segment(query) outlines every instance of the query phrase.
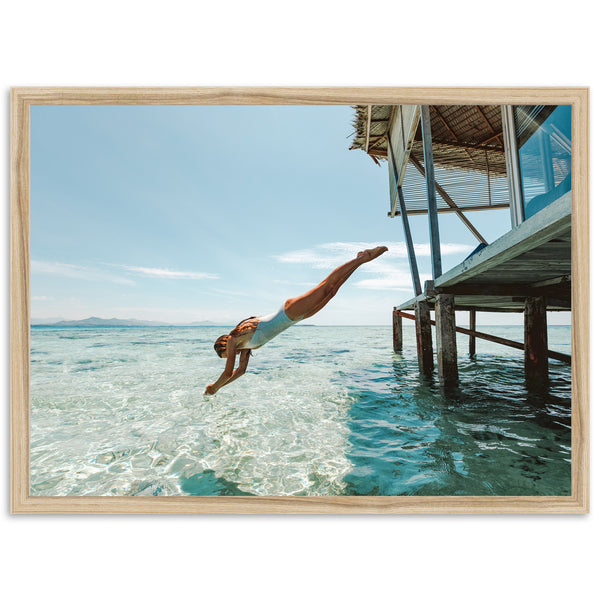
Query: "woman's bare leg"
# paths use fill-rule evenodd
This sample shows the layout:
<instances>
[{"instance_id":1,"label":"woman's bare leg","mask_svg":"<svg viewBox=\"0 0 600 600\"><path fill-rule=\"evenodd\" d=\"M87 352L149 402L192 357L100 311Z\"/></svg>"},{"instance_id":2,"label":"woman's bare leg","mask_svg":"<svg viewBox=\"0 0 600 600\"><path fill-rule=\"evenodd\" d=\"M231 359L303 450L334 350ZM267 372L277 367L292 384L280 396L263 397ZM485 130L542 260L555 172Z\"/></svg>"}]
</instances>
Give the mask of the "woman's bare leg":
<instances>
[{"instance_id":1,"label":"woman's bare leg","mask_svg":"<svg viewBox=\"0 0 600 600\"><path fill-rule=\"evenodd\" d=\"M352 274L359 266L376 258L388 250L386 246L381 246L375 248L363 251L358 253L357 257L335 269L329 276L314 288L303 295L295 298L288 299L284 306L285 311L288 317L293 320L305 319L312 316L323 308L335 295L341 286Z\"/></svg>"}]
</instances>

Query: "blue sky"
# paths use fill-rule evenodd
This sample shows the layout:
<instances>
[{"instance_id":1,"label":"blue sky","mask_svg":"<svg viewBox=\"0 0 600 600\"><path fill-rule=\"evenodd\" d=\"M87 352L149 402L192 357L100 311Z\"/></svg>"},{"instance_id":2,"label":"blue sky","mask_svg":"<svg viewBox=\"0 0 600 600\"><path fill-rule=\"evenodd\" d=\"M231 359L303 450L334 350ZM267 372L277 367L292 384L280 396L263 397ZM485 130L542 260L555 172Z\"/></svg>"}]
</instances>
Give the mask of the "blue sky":
<instances>
[{"instance_id":1,"label":"blue sky","mask_svg":"<svg viewBox=\"0 0 600 600\"><path fill-rule=\"evenodd\" d=\"M391 252L357 271L328 306L310 321L316 325L389 324L393 306L413 296L400 219L388 219L389 202L387 164L378 167L362 150L350 151L353 108L345 106L33 106L31 112L31 273L32 318L135 318L180 323L203 320L234 323L249 315L266 314L278 308L286 298L299 295L322 280L330 270L356 255L359 249L385 243ZM444 271L463 260L478 243L454 214L440 216ZM469 214L469 218L490 242L510 229L508 210ZM431 278L426 217L410 217L422 279ZM489 315L487 323L499 322L498 315Z\"/></svg>"}]
</instances>

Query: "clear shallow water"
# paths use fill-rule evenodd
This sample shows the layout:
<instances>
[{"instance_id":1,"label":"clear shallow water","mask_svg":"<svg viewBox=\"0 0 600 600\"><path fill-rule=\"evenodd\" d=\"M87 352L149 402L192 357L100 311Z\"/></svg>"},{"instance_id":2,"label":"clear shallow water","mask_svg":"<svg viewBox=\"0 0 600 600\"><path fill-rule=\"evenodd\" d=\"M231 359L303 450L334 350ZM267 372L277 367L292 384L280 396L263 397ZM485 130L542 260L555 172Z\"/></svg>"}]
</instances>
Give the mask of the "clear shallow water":
<instances>
[{"instance_id":1,"label":"clear shallow water","mask_svg":"<svg viewBox=\"0 0 600 600\"><path fill-rule=\"evenodd\" d=\"M522 352L478 340L476 360L467 358L468 337L458 335L460 388L447 393L418 373L413 328L404 323L405 350L398 356L391 349L391 327L294 327L254 353L246 375L211 397L202 395L207 384L217 379L224 365L211 348L223 328L114 328L80 329L31 328L31 494L44 496L59 495L570 495L570 367L551 360L549 388L529 391L524 382ZM570 327L549 327L550 348L570 353ZM522 340L521 327L480 327L498 336Z\"/></svg>"}]
</instances>

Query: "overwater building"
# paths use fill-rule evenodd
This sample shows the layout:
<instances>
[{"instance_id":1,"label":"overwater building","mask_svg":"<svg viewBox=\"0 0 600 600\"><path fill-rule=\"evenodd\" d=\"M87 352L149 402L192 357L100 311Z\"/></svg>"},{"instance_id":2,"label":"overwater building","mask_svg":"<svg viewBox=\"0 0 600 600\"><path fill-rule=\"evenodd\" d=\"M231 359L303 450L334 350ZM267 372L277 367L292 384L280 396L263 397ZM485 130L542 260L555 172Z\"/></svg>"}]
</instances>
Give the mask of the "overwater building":
<instances>
[{"instance_id":1,"label":"overwater building","mask_svg":"<svg viewBox=\"0 0 600 600\"><path fill-rule=\"evenodd\" d=\"M363 149L377 162L387 161L389 170L390 217L401 217L415 295L394 307L394 349L402 351L402 319L414 320L420 370L426 374L434 371L434 349L431 327L435 325L438 375L442 384L453 385L458 381L456 332L470 335L469 353L475 355L475 339L480 338L523 349L525 374L532 381L544 380L547 375L549 358L569 362L570 356L548 350L546 311L571 311L571 272L572 122L570 105L361 105L355 107L355 135L352 149ZM445 272L442 267L438 217L439 213L455 213L479 243L474 252L461 263ZM518 312L524 315L524 344L476 331L477 312ZM412 239L409 216L428 214L432 280L421 282ZM511 230L489 244L468 218L469 211L510 209ZM469 329L456 327L456 310L469 312Z\"/></svg>"}]
</instances>

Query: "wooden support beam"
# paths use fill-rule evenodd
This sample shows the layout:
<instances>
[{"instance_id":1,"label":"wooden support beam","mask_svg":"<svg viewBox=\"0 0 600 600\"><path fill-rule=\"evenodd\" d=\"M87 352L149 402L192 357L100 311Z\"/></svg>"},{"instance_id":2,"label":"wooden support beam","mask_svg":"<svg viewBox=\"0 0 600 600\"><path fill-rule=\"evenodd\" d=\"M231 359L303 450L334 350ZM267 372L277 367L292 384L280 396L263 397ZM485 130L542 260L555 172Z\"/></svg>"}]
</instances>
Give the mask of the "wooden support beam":
<instances>
[{"instance_id":1,"label":"wooden support beam","mask_svg":"<svg viewBox=\"0 0 600 600\"><path fill-rule=\"evenodd\" d=\"M568 300L570 296L570 286L567 282L563 284L563 287L559 288L548 285L529 284L525 283L516 282L514 283L496 284L484 283L459 283L454 285L444 286L436 286L429 295L433 296L439 293L447 293L459 296L489 296L500 297L504 296L519 297L524 297L535 296L543 293L558 296L564 295L564 299ZM555 285L560 285L557 278Z\"/></svg>"},{"instance_id":2,"label":"wooden support beam","mask_svg":"<svg viewBox=\"0 0 600 600\"><path fill-rule=\"evenodd\" d=\"M502 141L499 138L503 136L503 132L500 132L478 143L474 148L479 148L483 146L484 146L490 142L496 138L503 148L503 145Z\"/></svg>"},{"instance_id":3,"label":"wooden support beam","mask_svg":"<svg viewBox=\"0 0 600 600\"><path fill-rule=\"evenodd\" d=\"M476 351L476 338L473 334L469 334L469 357L474 358ZM476 310L469 310L469 328L473 333L476 329Z\"/></svg>"},{"instance_id":4,"label":"wooden support beam","mask_svg":"<svg viewBox=\"0 0 600 600\"><path fill-rule=\"evenodd\" d=\"M571 274L562 276L542 281L540 281L530 284L530 288L535 288L548 287L563 284L571 284Z\"/></svg>"},{"instance_id":5,"label":"wooden support beam","mask_svg":"<svg viewBox=\"0 0 600 600\"><path fill-rule=\"evenodd\" d=\"M441 185L435 182L435 187L437 191L444 200L456 213L459 218L480 243L488 244L485 239L463 213L460 209ZM420 163L413 155L410 159L420 173L425 176L426 174L425 168Z\"/></svg>"},{"instance_id":6,"label":"wooden support beam","mask_svg":"<svg viewBox=\"0 0 600 600\"><path fill-rule=\"evenodd\" d=\"M485 122L490 131L490 133L495 134L496 132L481 108L481 107L476 105L475 107L478 112Z\"/></svg>"},{"instance_id":7,"label":"wooden support beam","mask_svg":"<svg viewBox=\"0 0 600 600\"><path fill-rule=\"evenodd\" d=\"M477 338L507 346L523 351L525 347L523 343L480 332L475 331L457 326L456 328L456 332L476 337ZM567 354L561 353L556 351L548 350L548 357L571 365L571 356ZM394 312L401 317L411 320L415 320L415 315L403 311L397 310ZM436 321L431 319L430 324L432 326L436 326Z\"/></svg>"},{"instance_id":8,"label":"wooden support beam","mask_svg":"<svg viewBox=\"0 0 600 600\"><path fill-rule=\"evenodd\" d=\"M457 348L456 345L456 330L454 304L454 299L452 295L448 294L441 294L436 297L435 310L437 327L436 328L436 339L438 374L441 385L450 386L455 385L458 381Z\"/></svg>"},{"instance_id":9,"label":"wooden support beam","mask_svg":"<svg viewBox=\"0 0 600 600\"><path fill-rule=\"evenodd\" d=\"M548 376L548 352L546 307L545 297L531 297L526 299L525 303L524 318L524 338L525 372L527 380L538 382L544 382Z\"/></svg>"},{"instance_id":10,"label":"wooden support beam","mask_svg":"<svg viewBox=\"0 0 600 600\"><path fill-rule=\"evenodd\" d=\"M393 311L393 346L394 352L398 353L402 351L403 340L402 337L402 317L399 313L399 311Z\"/></svg>"},{"instance_id":11,"label":"wooden support beam","mask_svg":"<svg viewBox=\"0 0 600 600\"><path fill-rule=\"evenodd\" d=\"M427 191L428 213L431 253L432 274L434 278L440 277L442 273L441 251L438 219L436 197L432 142L430 115L429 105L421 105L421 123L423 147L425 175Z\"/></svg>"},{"instance_id":12,"label":"wooden support beam","mask_svg":"<svg viewBox=\"0 0 600 600\"><path fill-rule=\"evenodd\" d=\"M417 352L419 368L422 373L428 376L432 374L434 365L433 360L433 346L431 328L430 309L426 302L418 302L415 306L415 316L416 332Z\"/></svg>"}]
</instances>

